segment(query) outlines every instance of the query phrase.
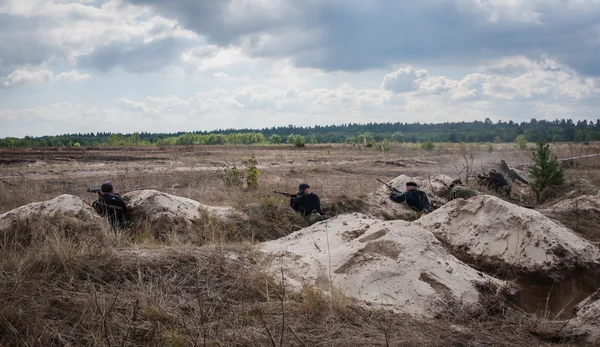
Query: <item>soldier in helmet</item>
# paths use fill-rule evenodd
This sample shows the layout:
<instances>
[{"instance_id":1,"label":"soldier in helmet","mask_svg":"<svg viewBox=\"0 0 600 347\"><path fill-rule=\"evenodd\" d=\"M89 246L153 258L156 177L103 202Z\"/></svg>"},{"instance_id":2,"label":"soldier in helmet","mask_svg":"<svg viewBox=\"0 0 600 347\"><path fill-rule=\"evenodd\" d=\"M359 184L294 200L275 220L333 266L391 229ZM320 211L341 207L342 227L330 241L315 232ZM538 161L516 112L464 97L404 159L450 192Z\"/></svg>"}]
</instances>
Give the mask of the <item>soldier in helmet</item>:
<instances>
[{"instance_id":1,"label":"soldier in helmet","mask_svg":"<svg viewBox=\"0 0 600 347\"><path fill-rule=\"evenodd\" d=\"M92 205L97 213L108 218L112 226L117 229L126 227L127 223L125 216L127 209L126 204L118 193L115 193L111 182L104 182L98 192L98 198Z\"/></svg>"},{"instance_id":2,"label":"soldier in helmet","mask_svg":"<svg viewBox=\"0 0 600 347\"><path fill-rule=\"evenodd\" d=\"M489 171L487 181L487 190L493 190L496 192L503 192L508 195L510 195L511 189L503 175L499 173L493 169Z\"/></svg>"},{"instance_id":3,"label":"soldier in helmet","mask_svg":"<svg viewBox=\"0 0 600 347\"><path fill-rule=\"evenodd\" d=\"M414 210L419 212L430 213L434 209L427 196L425 192L418 189L417 183L413 182L407 182L405 192L397 193L393 191L390 195L390 199L395 202L399 203L406 202L408 206Z\"/></svg>"},{"instance_id":4,"label":"soldier in helmet","mask_svg":"<svg viewBox=\"0 0 600 347\"><path fill-rule=\"evenodd\" d=\"M330 218L322 212L318 195L312 193L309 185L305 183L301 183L299 186L298 194L290 199L290 206L295 210L299 212L304 216L308 218L308 220L311 225L315 223Z\"/></svg>"}]
</instances>

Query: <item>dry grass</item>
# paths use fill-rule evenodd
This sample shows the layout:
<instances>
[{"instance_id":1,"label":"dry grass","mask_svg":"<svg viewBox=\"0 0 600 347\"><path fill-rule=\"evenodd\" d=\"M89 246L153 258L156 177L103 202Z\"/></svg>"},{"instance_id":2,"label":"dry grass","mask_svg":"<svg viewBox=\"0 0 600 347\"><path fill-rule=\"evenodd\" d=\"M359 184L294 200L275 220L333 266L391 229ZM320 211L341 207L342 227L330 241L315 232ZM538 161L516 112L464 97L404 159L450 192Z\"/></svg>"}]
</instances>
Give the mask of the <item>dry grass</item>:
<instances>
[{"instance_id":1,"label":"dry grass","mask_svg":"<svg viewBox=\"0 0 600 347\"><path fill-rule=\"evenodd\" d=\"M3 167L0 184L0 211L6 211L30 202L46 200L65 193L80 196L91 203L95 195L85 193L85 188L111 179L121 192L137 188L151 188L194 199L209 205L230 205L249 215L246 221L224 221L208 216L186 230L173 225L159 227L166 232L156 235L157 226L140 222L131 235L115 234L103 228L71 224L59 218L48 220L43 218L18 229L16 234L4 234L0 246L0 346L12 346L385 346L527 346L584 345L580 342L563 340L557 331L545 334L539 320L521 312L493 293L488 293L480 310L465 312L449 305L446 314L427 322L375 308L369 309L337 294L331 299L307 286L299 294L286 291L280 279L267 276L257 265L258 261L249 244L278 238L306 226L306 221L290 209L287 198L270 193L274 190L294 192L300 182L308 182L321 197L326 210L330 215L363 210L363 197L381 186L374 178L390 179L402 174L412 175L445 174L456 177L461 169L461 147L456 144L440 144L430 152L413 145L393 145L388 153L358 146L337 146L323 145L298 149L290 147L194 147L140 148L19 153L11 155L43 160L46 164L34 165L30 162ZM255 152L261 174L258 192L225 186L216 173L222 164L233 159L240 164ZM503 158L513 165L527 163L530 153L513 149L511 144L495 144L491 153L487 144L471 145L475 171ZM592 184L600 183L600 178L590 166L568 169ZM563 146L561 156L577 152L573 147ZM84 161L87 165L74 165L70 161ZM595 149L584 148L578 153L586 153Z\"/></svg>"},{"instance_id":2,"label":"dry grass","mask_svg":"<svg viewBox=\"0 0 600 347\"><path fill-rule=\"evenodd\" d=\"M477 313L448 310L454 314L429 321L418 321L406 316L376 309L365 309L338 295L328 298L309 287L298 293L287 293L280 282L267 276L256 267L252 257L242 256L233 259L230 254L249 254L231 249L177 247L118 249L109 240L75 240L67 236L50 235L16 252L3 247L0 268L3 274L0 286L0 344L9 346L267 346L496 346L553 345L541 341L532 334L536 329L536 322L529 317L515 312L491 315L484 310Z\"/></svg>"}]
</instances>

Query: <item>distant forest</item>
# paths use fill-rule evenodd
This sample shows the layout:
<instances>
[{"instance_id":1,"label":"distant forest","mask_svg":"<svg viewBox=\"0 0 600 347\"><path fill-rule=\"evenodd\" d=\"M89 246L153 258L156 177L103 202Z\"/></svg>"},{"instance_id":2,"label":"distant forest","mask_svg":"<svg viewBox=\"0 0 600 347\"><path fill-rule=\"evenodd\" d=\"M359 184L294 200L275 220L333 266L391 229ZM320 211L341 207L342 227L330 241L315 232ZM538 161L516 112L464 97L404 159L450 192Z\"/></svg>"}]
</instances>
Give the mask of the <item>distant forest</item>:
<instances>
[{"instance_id":1,"label":"distant forest","mask_svg":"<svg viewBox=\"0 0 600 347\"><path fill-rule=\"evenodd\" d=\"M223 144L240 145L289 143L299 146L314 143L368 143L391 142L430 143L443 142L461 143L512 142L520 135L530 142L583 142L600 140L600 119L595 122L583 120L575 123L569 119L549 121L532 119L528 122L516 123L512 121L494 123L487 117L484 121L425 124L418 123L372 123L360 124L352 123L336 125L305 127L286 126L257 129L227 129L211 131L180 132L174 133L149 133L145 132L128 134L102 132L98 133L84 133L49 136L16 138L10 137L0 139L0 147L42 147L65 146L103 146L174 145L216 145Z\"/></svg>"}]
</instances>

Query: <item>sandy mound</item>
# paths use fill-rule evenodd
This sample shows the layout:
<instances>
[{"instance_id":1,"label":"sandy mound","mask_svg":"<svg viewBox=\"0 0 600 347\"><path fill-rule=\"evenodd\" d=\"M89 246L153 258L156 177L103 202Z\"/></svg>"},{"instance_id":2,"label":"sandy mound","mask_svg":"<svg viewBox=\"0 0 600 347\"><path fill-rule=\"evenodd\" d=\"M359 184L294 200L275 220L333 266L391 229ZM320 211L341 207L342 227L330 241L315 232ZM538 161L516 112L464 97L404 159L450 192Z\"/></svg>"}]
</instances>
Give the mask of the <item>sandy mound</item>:
<instances>
[{"instance_id":1,"label":"sandy mound","mask_svg":"<svg viewBox=\"0 0 600 347\"><path fill-rule=\"evenodd\" d=\"M138 190L127 193L122 196L128 207L128 214L130 214L132 219L137 219L143 217L147 217L153 223L173 223L191 225L192 221L202 219L203 212L220 219L237 218L244 217L232 207L219 207L204 205L197 201L190 199L161 192L154 190Z\"/></svg>"},{"instance_id":2,"label":"sandy mound","mask_svg":"<svg viewBox=\"0 0 600 347\"><path fill-rule=\"evenodd\" d=\"M400 204L394 202L389 199L390 189L383 184L376 191L368 195L365 200L366 212L380 218L389 219L415 220L417 214L404 203ZM419 189L425 191L431 202L445 203L447 201L449 189L447 188L453 180L451 177L444 175L436 175L429 178L425 177L411 177L404 175L400 175L387 183L401 191L405 191L405 184L410 181L416 182L419 186Z\"/></svg>"},{"instance_id":3,"label":"sandy mound","mask_svg":"<svg viewBox=\"0 0 600 347\"><path fill-rule=\"evenodd\" d=\"M561 199L556 203L540 210L540 212L554 220L561 223L589 240L596 241L600 241L600 192L594 195L581 195L574 197Z\"/></svg>"},{"instance_id":4,"label":"sandy mound","mask_svg":"<svg viewBox=\"0 0 600 347\"><path fill-rule=\"evenodd\" d=\"M406 221L383 221L357 213L337 216L326 222L321 222L298 231L283 238L261 244L258 249L270 255L267 266L276 277L283 267L287 284L298 290L304 283L330 293L330 277L334 287L346 295L371 305L380 305L419 316L431 317L445 309L443 303L460 302L465 305L477 303L479 299L478 284L492 283L501 287L503 282L472 269L447 252L433 234Z\"/></svg>"},{"instance_id":5,"label":"sandy mound","mask_svg":"<svg viewBox=\"0 0 600 347\"><path fill-rule=\"evenodd\" d=\"M575 334L585 334L587 339L591 343L600 344L600 290L599 290L587 298L576 307L576 313L575 317L569 320L565 328L568 331Z\"/></svg>"},{"instance_id":6,"label":"sandy mound","mask_svg":"<svg viewBox=\"0 0 600 347\"><path fill-rule=\"evenodd\" d=\"M542 271L553 277L557 274L555 270L566 270L576 266L595 265L599 264L600 254L592 244L566 228L552 221L537 211L517 206L491 195L480 195L467 200L458 200L452 201L432 213L422 217L415 223L432 232L451 245L464 252L466 256L481 258L488 261L497 260L501 263L513 265L527 271Z\"/></svg>"},{"instance_id":7,"label":"sandy mound","mask_svg":"<svg viewBox=\"0 0 600 347\"><path fill-rule=\"evenodd\" d=\"M60 215L72 222L80 222L99 221L103 219L96 214L92 207L85 202L80 198L72 195L64 194L53 199L41 202L32 203L19 207L7 212L0 214L0 231L5 231L15 226L18 221L30 221L32 218L40 216L45 217L55 217Z\"/></svg>"}]
</instances>

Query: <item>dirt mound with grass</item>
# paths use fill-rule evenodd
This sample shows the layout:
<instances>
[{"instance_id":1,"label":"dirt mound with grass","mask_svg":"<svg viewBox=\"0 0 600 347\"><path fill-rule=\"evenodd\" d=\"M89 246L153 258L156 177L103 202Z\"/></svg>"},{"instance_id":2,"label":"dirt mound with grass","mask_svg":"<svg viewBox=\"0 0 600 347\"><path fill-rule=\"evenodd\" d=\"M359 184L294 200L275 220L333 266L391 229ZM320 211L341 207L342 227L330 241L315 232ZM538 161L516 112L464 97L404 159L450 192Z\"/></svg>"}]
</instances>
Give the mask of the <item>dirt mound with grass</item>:
<instances>
[{"instance_id":1,"label":"dirt mound with grass","mask_svg":"<svg viewBox=\"0 0 600 347\"><path fill-rule=\"evenodd\" d=\"M552 205L540 210L540 212L554 220L559 222L588 239L595 241L600 241L600 192L594 195L584 195L563 199Z\"/></svg>"},{"instance_id":2,"label":"dirt mound with grass","mask_svg":"<svg viewBox=\"0 0 600 347\"><path fill-rule=\"evenodd\" d=\"M206 215L219 219L224 220L232 218L241 218L244 216L231 207L227 207L209 206L188 198L177 196L154 190L138 190L124 194L123 198L126 203L131 220L146 219L152 223L166 224L174 224L190 226L193 221L200 220Z\"/></svg>"},{"instance_id":3,"label":"dirt mound with grass","mask_svg":"<svg viewBox=\"0 0 600 347\"><path fill-rule=\"evenodd\" d=\"M261 244L258 249L267 254L266 265L275 276L281 277L280 273L282 267L286 283L298 290L307 285L329 293L338 291L346 296L354 298L373 307L387 308L423 317L432 317L441 312L449 305L458 303L464 306L476 305L480 299L479 287L488 286L499 288L506 286L504 282L475 270L448 253L432 233L406 221L383 221L358 213L337 216L327 221L322 221L280 239Z\"/></svg>"},{"instance_id":4,"label":"dirt mound with grass","mask_svg":"<svg viewBox=\"0 0 600 347\"><path fill-rule=\"evenodd\" d=\"M432 232L455 251L476 262L487 263L497 271L504 270L510 271L541 272L552 278L557 279L577 268L599 267L600 262L600 253L595 246L568 229L552 221L537 211L520 207L490 195L480 195L467 200L460 199L450 202L439 209L419 219L416 224Z\"/></svg>"},{"instance_id":5,"label":"dirt mound with grass","mask_svg":"<svg viewBox=\"0 0 600 347\"><path fill-rule=\"evenodd\" d=\"M375 191L370 193L364 201L364 209L365 213L374 215L374 216L388 220L402 219L403 220L416 220L421 214L416 212L411 209L404 203L401 204L391 201L389 197L390 193L390 189L383 184ZM421 190L425 192L432 203L435 202L439 204L444 204L447 200L449 191L448 187L453 180L450 176L442 175L436 175L428 177L411 177L403 174L390 181L385 182L393 187L401 191L405 191L405 184L411 181L416 182Z\"/></svg>"},{"instance_id":6,"label":"dirt mound with grass","mask_svg":"<svg viewBox=\"0 0 600 347\"><path fill-rule=\"evenodd\" d=\"M94 211L92 207L79 197L67 194L64 194L50 200L32 203L19 207L7 212L0 214L0 231L4 231L15 228L18 223L26 224L30 222L34 219L43 218L61 218L74 223L80 223L99 222L103 219Z\"/></svg>"}]
</instances>

